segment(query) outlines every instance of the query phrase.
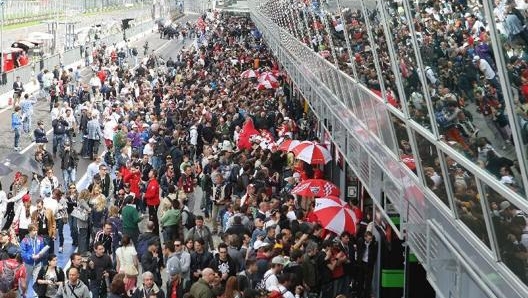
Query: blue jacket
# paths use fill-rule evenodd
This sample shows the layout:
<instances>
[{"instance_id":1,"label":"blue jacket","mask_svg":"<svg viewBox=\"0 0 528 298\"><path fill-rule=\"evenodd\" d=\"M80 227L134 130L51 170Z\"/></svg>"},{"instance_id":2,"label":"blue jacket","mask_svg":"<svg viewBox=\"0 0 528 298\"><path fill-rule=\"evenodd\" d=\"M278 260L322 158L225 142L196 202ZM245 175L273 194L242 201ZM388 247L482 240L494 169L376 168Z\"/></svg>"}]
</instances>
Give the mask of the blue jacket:
<instances>
[{"instance_id":1,"label":"blue jacket","mask_svg":"<svg viewBox=\"0 0 528 298\"><path fill-rule=\"evenodd\" d=\"M24 263L30 265L34 265L40 262L41 258L37 260L33 260L32 256L42 251L45 246L44 239L40 236L36 236L36 239L31 239L28 234L21 242L20 245L22 259Z\"/></svg>"}]
</instances>

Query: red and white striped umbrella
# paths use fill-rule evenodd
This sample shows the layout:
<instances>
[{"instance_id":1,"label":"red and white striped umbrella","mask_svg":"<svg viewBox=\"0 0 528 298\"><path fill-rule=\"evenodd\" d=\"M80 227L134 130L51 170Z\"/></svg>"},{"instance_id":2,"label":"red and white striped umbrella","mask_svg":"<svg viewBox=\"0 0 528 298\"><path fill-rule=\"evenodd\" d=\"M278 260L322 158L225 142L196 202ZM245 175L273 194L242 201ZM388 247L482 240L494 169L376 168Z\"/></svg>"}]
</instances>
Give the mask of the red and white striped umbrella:
<instances>
[{"instance_id":1,"label":"red and white striped umbrella","mask_svg":"<svg viewBox=\"0 0 528 298\"><path fill-rule=\"evenodd\" d=\"M277 149L281 151L283 151L288 152L293 150L293 148L294 148L301 143L300 141L296 140L289 139L280 143L280 144Z\"/></svg>"},{"instance_id":2,"label":"red and white striped umbrella","mask_svg":"<svg viewBox=\"0 0 528 298\"><path fill-rule=\"evenodd\" d=\"M277 78L276 78L272 72L264 72L262 73L261 73L258 79L259 82L263 82L267 81L272 82L278 82Z\"/></svg>"},{"instance_id":3,"label":"red and white striped umbrella","mask_svg":"<svg viewBox=\"0 0 528 298\"><path fill-rule=\"evenodd\" d=\"M308 179L301 182L297 185L291 190L291 194L294 194L302 196L313 197L340 196L340 189L334 184L326 180L322 179Z\"/></svg>"},{"instance_id":4,"label":"red and white striped umbrella","mask_svg":"<svg viewBox=\"0 0 528 298\"><path fill-rule=\"evenodd\" d=\"M246 70L241 73L241 77L244 78L253 78L257 77L257 73L253 70L251 69L247 69L249 70Z\"/></svg>"},{"instance_id":5,"label":"red and white striped umbrella","mask_svg":"<svg viewBox=\"0 0 528 298\"><path fill-rule=\"evenodd\" d=\"M259 83L256 88L259 90L274 89L278 88L279 86L278 82L263 81Z\"/></svg>"},{"instance_id":6,"label":"red and white striped umbrella","mask_svg":"<svg viewBox=\"0 0 528 298\"><path fill-rule=\"evenodd\" d=\"M307 141L303 141L292 150L296 158L304 161L310 164L325 164L332 160L331 153L324 147L314 142Z\"/></svg>"},{"instance_id":7,"label":"red and white striped umbrella","mask_svg":"<svg viewBox=\"0 0 528 298\"><path fill-rule=\"evenodd\" d=\"M315 207L314 212L322 226L326 229L331 231L339 235L345 231L346 231L354 235L356 231L357 218L351 207L348 204L337 197L331 196L315 199Z\"/></svg>"}]
</instances>

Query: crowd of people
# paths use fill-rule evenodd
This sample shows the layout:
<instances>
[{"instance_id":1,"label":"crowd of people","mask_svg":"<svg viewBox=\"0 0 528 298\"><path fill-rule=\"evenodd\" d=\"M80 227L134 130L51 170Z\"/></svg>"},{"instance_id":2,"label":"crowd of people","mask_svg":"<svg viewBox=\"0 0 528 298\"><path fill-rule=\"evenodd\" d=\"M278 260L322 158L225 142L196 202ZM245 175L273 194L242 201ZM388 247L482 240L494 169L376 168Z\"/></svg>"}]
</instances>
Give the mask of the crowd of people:
<instances>
[{"instance_id":1,"label":"crowd of people","mask_svg":"<svg viewBox=\"0 0 528 298\"><path fill-rule=\"evenodd\" d=\"M33 131L38 144L34 157L43 170L28 176L18 172L9 188L0 192L3 228L0 237L0 278L0 291L7 297L25 296L31 287L38 297L88 298L117 297L191 297L202 298L225 297L371 297L372 277L377 260L379 239L373 238L373 224L358 225L357 234L336 234L324 228L313 213L313 198L297 197L289 193L300 181L322 175L323 168L295 159L292 153L275 150L271 140L298 138L316 140L316 122L301 98L293 96L284 73L279 71L277 62L258 35L250 19L210 11L195 23L196 40L193 46L186 46L173 58L165 60L153 52L145 57L136 68L128 68L112 58L104 48L95 49L91 67L100 83L87 85L76 79L78 69L58 72L72 78L71 88L81 94L76 101L59 93L51 108L53 145L49 153L43 122ZM273 72L280 85L260 91L255 79L241 77L241 73L248 69ZM70 257L71 265L63 270L57 263L57 254L65 254L64 243L69 236L77 250ZM89 178L79 185L77 169L80 158L91 159L84 175ZM355 202L349 203L361 221L362 215ZM260 135L249 137L248 129L258 131ZM61 173L54 172L54 163L60 163ZM64 235L64 225L69 225L70 235Z\"/></svg>"}]
</instances>

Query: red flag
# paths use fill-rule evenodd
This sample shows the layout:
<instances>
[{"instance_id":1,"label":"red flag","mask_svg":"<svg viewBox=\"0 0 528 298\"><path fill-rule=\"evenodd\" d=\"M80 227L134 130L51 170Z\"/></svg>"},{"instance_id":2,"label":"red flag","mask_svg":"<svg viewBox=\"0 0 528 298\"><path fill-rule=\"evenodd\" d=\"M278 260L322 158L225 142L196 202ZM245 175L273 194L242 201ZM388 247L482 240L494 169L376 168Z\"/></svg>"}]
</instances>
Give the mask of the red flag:
<instances>
[{"instance_id":1,"label":"red flag","mask_svg":"<svg viewBox=\"0 0 528 298\"><path fill-rule=\"evenodd\" d=\"M252 120L249 116L244 124L240 133L238 141L237 146L240 150L246 149L250 149L251 147L251 137L256 136L254 135L259 135L259 133L255 128Z\"/></svg>"}]
</instances>

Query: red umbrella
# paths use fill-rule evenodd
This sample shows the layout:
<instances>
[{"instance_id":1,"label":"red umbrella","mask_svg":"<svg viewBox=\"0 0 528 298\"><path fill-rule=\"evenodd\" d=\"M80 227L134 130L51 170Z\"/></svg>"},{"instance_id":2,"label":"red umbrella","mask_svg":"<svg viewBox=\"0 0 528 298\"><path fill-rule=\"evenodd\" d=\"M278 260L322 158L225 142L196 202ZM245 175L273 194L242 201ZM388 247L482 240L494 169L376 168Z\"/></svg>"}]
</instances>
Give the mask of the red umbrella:
<instances>
[{"instance_id":1,"label":"red umbrella","mask_svg":"<svg viewBox=\"0 0 528 298\"><path fill-rule=\"evenodd\" d=\"M315 207L314 212L320 222L324 228L333 232L339 235L345 231L346 231L354 235L356 232L357 217L351 208L347 203L336 197L332 196L329 196L324 198L319 198L315 200Z\"/></svg>"},{"instance_id":2,"label":"red umbrella","mask_svg":"<svg viewBox=\"0 0 528 298\"><path fill-rule=\"evenodd\" d=\"M272 82L278 82L277 78L274 76L272 72L264 72L259 76L258 81L261 82L267 81Z\"/></svg>"},{"instance_id":3,"label":"red umbrella","mask_svg":"<svg viewBox=\"0 0 528 298\"><path fill-rule=\"evenodd\" d=\"M262 81L255 87L259 90L274 89L279 87L279 86L278 82Z\"/></svg>"},{"instance_id":4,"label":"red umbrella","mask_svg":"<svg viewBox=\"0 0 528 298\"><path fill-rule=\"evenodd\" d=\"M301 141L288 139L289 140L286 140L281 143L280 144L277 149L281 151L284 151L288 152L293 150L293 148L294 148L302 142L299 142Z\"/></svg>"},{"instance_id":5,"label":"red umbrella","mask_svg":"<svg viewBox=\"0 0 528 298\"><path fill-rule=\"evenodd\" d=\"M296 158L304 161L310 164L325 164L332 160L330 152L325 148L319 144L313 142L307 141L303 141L292 150Z\"/></svg>"},{"instance_id":6,"label":"red umbrella","mask_svg":"<svg viewBox=\"0 0 528 298\"><path fill-rule=\"evenodd\" d=\"M302 196L315 197L338 196L340 195L340 189L334 184L330 182L323 179L308 179L303 181L296 186L291 190L291 193Z\"/></svg>"},{"instance_id":7,"label":"red umbrella","mask_svg":"<svg viewBox=\"0 0 528 298\"><path fill-rule=\"evenodd\" d=\"M246 70L241 73L241 77L244 78L253 78L257 77L257 73L253 70L251 69L247 69L249 70Z\"/></svg>"}]
</instances>

